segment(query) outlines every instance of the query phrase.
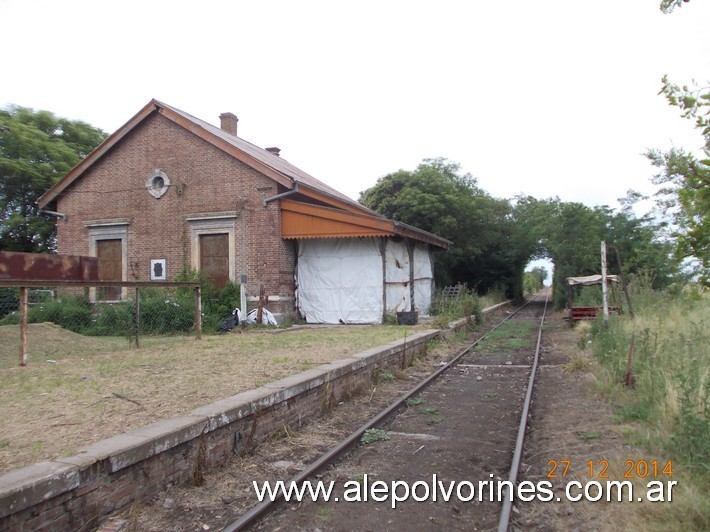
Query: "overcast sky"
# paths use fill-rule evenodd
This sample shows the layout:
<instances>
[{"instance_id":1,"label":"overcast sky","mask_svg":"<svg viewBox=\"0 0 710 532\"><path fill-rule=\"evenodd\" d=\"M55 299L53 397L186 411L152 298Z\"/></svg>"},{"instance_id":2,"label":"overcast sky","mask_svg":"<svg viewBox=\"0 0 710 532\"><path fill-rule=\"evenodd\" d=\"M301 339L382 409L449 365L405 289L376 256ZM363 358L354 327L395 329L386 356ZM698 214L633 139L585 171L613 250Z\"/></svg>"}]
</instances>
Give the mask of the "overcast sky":
<instances>
[{"instance_id":1,"label":"overcast sky","mask_svg":"<svg viewBox=\"0 0 710 532\"><path fill-rule=\"evenodd\" d=\"M667 16L659 12L659 0L438 1L211 1L151 0L108 2L93 0L0 0L2 63L0 107L15 104L86 122L112 134L153 97L218 126L220 112L231 111L239 117L239 135L258 146L280 146L283 158L355 199L380 177L400 169L414 169L424 158L443 157L460 164L492 196L510 198L520 193L613 207L629 187L648 192L654 170L642 154L649 148L683 147L694 151L702 146L701 134L658 94L664 73L680 84L710 78L710 1L694 0Z\"/></svg>"}]
</instances>

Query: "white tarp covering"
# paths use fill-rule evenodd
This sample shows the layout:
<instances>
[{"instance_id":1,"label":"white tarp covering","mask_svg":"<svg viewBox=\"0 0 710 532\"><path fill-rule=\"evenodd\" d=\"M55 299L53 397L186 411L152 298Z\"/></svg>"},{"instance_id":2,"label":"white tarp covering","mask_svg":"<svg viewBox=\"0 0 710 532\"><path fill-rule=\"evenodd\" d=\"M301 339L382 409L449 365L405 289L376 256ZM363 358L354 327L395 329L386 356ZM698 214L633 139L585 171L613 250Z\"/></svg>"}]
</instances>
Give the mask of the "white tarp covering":
<instances>
[{"instance_id":1,"label":"white tarp covering","mask_svg":"<svg viewBox=\"0 0 710 532\"><path fill-rule=\"evenodd\" d=\"M383 283L382 259L379 248L379 238L353 238L351 239L305 239L299 241L297 269L297 301L298 309L308 323L324 323L329 324L346 323L350 324L380 323L383 315L382 287Z\"/></svg>"},{"instance_id":2,"label":"white tarp covering","mask_svg":"<svg viewBox=\"0 0 710 532\"><path fill-rule=\"evenodd\" d=\"M589 275L591 276L570 277L566 278L567 284L571 286L580 285L584 286L597 285L602 284L602 275ZM618 275L607 275L607 282L618 282Z\"/></svg>"},{"instance_id":3,"label":"white tarp covering","mask_svg":"<svg viewBox=\"0 0 710 532\"><path fill-rule=\"evenodd\" d=\"M433 273L433 267L429 250L427 246L419 243L415 246L414 253L414 290L415 308L419 313L419 315L428 315L434 286Z\"/></svg>"},{"instance_id":4,"label":"white tarp covering","mask_svg":"<svg viewBox=\"0 0 710 532\"><path fill-rule=\"evenodd\" d=\"M387 312L411 311L411 288L409 252L406 241L390 239L386 242L384 276L379 238L343 238L339 239L300 239L296 274L297 288L296 294L298 310L308 323L349 324L381 323L383 314L383 284L385 293ZM415 309L422 315L428 315L433 289L433 267L430 251L425 244L417 243L413 252L414 293Z\"/></svg>"},{"instance_id":5,"label":"white tarp covering","mask_svg":"<svg viewBox=\"0 0 710 532\"><path fill-rule=\"evenodd\" d=\"M388 239L386 246L386 261L385 265L386 279L386 298L387 312L400 312L409 311L411 307L410 296L410 267L409 254L406 242Z\"/></svg>"}]
</instances>

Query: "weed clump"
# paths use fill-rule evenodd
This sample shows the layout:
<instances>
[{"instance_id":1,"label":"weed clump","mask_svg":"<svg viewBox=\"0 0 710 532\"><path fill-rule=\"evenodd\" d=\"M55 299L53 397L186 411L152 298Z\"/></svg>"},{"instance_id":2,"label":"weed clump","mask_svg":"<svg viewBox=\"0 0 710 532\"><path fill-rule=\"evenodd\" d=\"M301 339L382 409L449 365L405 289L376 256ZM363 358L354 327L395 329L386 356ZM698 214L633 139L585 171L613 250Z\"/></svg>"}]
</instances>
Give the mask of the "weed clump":
<instances>
[{"instance_id":1,"label":"weed clump","mask_svg":"<svg viewBox=\"0 0 710 532\"><path fill-rule=\"evenodd\" d=\"M366 445L381 441L385 441L390 439L388 434L386 430L375 428L366 429L361 438L361 443Z\"/></svg>"},{"instance_id":2,"label":"weed clump","mask_svg":"<svg viewBox=\"0 0 710 532\"><path fill-rule=\"evenodd\" d=\"M480 323L482 315L482 307L480 297L471 290L465 287L461 287L458 297L445 297L441 291L434 295L430 309L430 314L436 317L434 324L437 328L446 329L451 321L465 317L470 317L474 323Z\"/></svg>"}]
</instances>

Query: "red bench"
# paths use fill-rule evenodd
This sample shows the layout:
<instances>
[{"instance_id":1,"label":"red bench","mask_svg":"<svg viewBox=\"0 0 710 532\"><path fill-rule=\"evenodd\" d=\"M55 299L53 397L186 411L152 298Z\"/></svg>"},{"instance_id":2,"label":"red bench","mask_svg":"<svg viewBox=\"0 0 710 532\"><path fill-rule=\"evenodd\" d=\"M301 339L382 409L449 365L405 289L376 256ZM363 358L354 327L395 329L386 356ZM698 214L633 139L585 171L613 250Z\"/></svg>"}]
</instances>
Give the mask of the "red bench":
<instances>
[{"instance_id":1,"label":"red bench","mask_svg":"<svg viewBox=\"0 0 710 532\"><path fill-rule=\"evenodd\" d=\"M582 320L595 320L598 314L603 312L602 307L592 306L578 306L569 308L569 318L574 322ZM609 306L609 314L619 314L621 309L617 306Z\"/></svg>"}]
</instances>

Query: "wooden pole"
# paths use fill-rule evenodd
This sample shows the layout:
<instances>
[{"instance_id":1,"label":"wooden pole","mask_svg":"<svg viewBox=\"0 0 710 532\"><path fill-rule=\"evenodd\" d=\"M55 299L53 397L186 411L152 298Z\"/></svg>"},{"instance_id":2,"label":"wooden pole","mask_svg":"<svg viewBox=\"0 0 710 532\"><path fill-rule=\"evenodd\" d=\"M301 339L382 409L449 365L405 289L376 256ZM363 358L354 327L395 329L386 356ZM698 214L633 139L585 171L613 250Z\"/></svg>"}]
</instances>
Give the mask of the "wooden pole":
<instances>
[{"instance_id":1,"label":"wooden pole","mask_svg":"<svg viewBox=\"0 0 710 532\"><path fill-rule=\"evenodd\" d=\"M635 317L630 296L628 291L628 287L623 273L623 267L619 251L615 246L612 246L615 252L617 261L617 265L619 270L620 279L622 284L622 288L627 302L629 314L633 318Z\"/></svg>"},{"instance_id":2,"label":"wooden pole","mask_svg":"<svg viewBox=\"0 0 710 532\"><path fill-rule=\"evenodd\" d=\"M195 289L195 321L196 327L197 339L202 339L202 329L201 306L201 287L198 285Z\"/></svg>"},{"instance_id":3,"label":"wooden pole","mask_svg":"<svg viewBox=\"0 0 710 532\"><path fill-rule=\"evenodd\" d=\"M606 242L602 240L601 245L601 264L603 307L604 322L604 326L607 328L608 324L609 315L608 302L607 269L606 250Z\"/></svg>"},{"instance_id":4,"label":"wooden pole","mask_svg":"<svg viewBox=\"0 0 710 532\"><path fill-rule=\"evenodd\" d=\"M383 283L382 284L382 321L383 325L386 321L387 315L387 304L386 291L387 281L386 257L387 237L381 237L379 247L381 256L382 274Z\"/></svg>"},{"instance_id":5,"label":"wooden pole","mask_svg":"<svg viewBox=\"0 0 710 532\"><path fill-rule=\"evenodd\" d=\"M265 295L265 288L263 284L260 285L260 290L258 303L257 312L256 322L258 325L262 324L263 314L263 310Z\"/></svg>"},{"instance_id":6,"label":"wooden pole","mask_svg":"<svg viewBox=\"0 0 710 532\"><path fill-rule=\"evenodd\" d=\"M19 365L23 367L27 365L27 321L28 299L27 287L20 287L20 304L21 322L20 327L21 337L19 359Z\"/></svg>"}]
</instances>

